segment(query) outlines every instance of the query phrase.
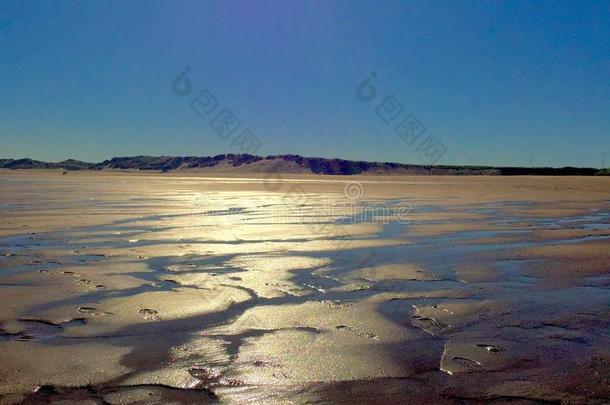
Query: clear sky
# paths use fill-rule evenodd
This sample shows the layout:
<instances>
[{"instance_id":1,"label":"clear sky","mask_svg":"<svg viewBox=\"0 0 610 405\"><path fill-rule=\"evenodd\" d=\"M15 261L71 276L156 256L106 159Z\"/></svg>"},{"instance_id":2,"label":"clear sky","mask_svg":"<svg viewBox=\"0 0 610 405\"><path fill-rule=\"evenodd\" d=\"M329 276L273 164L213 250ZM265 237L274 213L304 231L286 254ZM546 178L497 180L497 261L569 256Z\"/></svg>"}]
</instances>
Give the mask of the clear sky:
<instances>
[{"instance_id":1,"label":"clear sky","mask_svg":"<svg viewBox=\"0 0 610 405\"><path fill-rule=\"evenodd\" d=\"M72 157L88 161L131 155L212 155L240 151L235 143L216 134L210 123L223 108L229 108L241 123L240 130L247 128L262 142L257 155L292 153L302 155L416 163L420 157L416 144L408 145L393 130L405 115L412 114L427 128L422 138L432 134L447 148L439 163L456 164L529 165L530 154L534 165L601 166L601 152L609 152L606 162L610 162L610 2L568 1L308 1L285 0L251 1L0 1L0 158L28 157L56 161ZM218 101L217 109L202 119L189 104L205 88ZM375 110L390 94L402 105L401 115L387 125ZM188 66L192 92L180 97L172 91L172 80ZM357 96L357 86L374 71L375 100L366 103Z\"/></svg>"}]
</instances>

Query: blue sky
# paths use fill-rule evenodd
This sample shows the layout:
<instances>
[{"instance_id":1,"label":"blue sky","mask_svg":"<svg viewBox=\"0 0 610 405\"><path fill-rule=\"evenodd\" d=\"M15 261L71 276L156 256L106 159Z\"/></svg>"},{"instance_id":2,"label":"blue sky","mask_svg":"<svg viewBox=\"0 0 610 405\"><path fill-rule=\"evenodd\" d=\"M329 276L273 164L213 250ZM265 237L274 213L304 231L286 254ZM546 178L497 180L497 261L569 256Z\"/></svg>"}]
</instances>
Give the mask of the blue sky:
<instances>
[{"instance_id":1,"label":"blue sky","mask_svg":"<svg viewBox=\"0 0 610 405\"><path fill-rule=\"evenodd\" d=\"M0 157L26 157L56 161L71 157L91 161L126 155L212 155L239 151L237 145L217 134L209 123L221 108L229 108L241 123L239 130L248 128L262 142L258 154L294 153L303 155L404 162L424 162L415 145L408 145L394 132L396 121L386 125L375 109L390 94L403 106L403 115L412 114L427 128L423 137L433 135L447 148L439 163L459 164L527 165L531 154L534 165L601 166L601 151L610 152L610 2L577 1L288 1L64 1L0 1ZM205 88L218 100L218 109L205 119L194 113L189 101ZM367 104L356 96L356 87L374 71L378 98ZM193 91L185 97L172 93L172 80L189 65Z\"/></svg>"}]
</instances>

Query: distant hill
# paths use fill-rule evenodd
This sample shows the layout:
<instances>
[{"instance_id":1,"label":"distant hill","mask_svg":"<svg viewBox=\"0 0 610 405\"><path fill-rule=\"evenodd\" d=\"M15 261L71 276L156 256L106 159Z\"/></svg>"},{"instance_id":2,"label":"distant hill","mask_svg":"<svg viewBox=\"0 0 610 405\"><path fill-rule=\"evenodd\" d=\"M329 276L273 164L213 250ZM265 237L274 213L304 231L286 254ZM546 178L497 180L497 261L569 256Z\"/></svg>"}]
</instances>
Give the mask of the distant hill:
<instances>
[{"instance_id":1,"label":"distant hill","mask_svg":"<svg viewBox=\"0 0 610 405\"><path fill-rule=\"evenodd\" d=\"M0 168L9 169L52 169L75 170L140 170L164 172L175 171L196 171L282 173L306 173L336 175L378 174L429 175L578 175L586 176L599 175L610 175L610 170L605 169L565 167L561 168L539 167L532 168L516 167L466 166L428 165L417 165L386 162L372 162L310 157L304 157L297 155L273 155L264 157L246 154L223 154L210 157L187 156L183 157L161 156L156 157L150 156L117 157L98 163L91 163L70 159L60 162L45 162L29 159L0 159Z\"/></svg>"},{"instance_id":2,"label":"distant hill","mask_svg":"<svg viewBox=\"0 0 610 405\"><path fill-rule=\"evenodd\" d=\"M60 162L44 162L25 158L23 159L0 159L0 168L13 169L55 169L74 170L91 169L95 164L83 162L71 159Z\"/></svg>"}]
</instances>

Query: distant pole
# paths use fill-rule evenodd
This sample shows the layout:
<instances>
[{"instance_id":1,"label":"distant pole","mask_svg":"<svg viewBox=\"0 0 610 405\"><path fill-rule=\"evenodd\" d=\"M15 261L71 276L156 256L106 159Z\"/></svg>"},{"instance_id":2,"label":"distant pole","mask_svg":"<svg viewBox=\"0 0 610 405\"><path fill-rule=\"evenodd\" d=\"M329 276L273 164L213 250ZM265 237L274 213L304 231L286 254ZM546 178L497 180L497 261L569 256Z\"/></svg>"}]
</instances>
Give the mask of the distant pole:
<instances>
[{"instance_id":1,"label":"distant pole","mask_svg":"<svg viewBox=\"0 0 610 405\"><path fill-rule=\"evenodd\" d=\"M600 168L604 169L606 168L605 163L606 152L600 152L600 153L602 157L602 167Z\"/></svg>"},{"instance_id":2,"label":"distant pole","mask_svg":"<svg viewBox=\"0 0 610 405\"><path fill-rule=\"evenodd\" d=\"M529 166L531 169L532 165L532 160L533 156L532 154L528 154L529 162Z\"/></svg>"}]
</instances>

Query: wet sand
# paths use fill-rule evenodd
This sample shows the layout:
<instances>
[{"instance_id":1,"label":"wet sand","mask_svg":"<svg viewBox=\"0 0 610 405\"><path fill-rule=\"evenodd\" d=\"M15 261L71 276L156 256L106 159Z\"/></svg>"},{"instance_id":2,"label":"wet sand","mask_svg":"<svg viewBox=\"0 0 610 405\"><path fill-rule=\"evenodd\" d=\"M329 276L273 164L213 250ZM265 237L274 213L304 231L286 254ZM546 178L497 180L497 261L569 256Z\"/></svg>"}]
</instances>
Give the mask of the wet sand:
<instances>
[{"instance_id":1,"label":"wet sand","mask_svg":"<svg viewBox=\"0 0 610 405\"><path fill-rule=\"evenodd\" d=\"M610 399L610 178L576 177L449 177L262 175L142 174L138 173L29 171L0 171L0 403L32 403L59 400L87 400L109 403L154 402L207 403L398 402L449 403L607 403Z\"/></svg>"}]
</instances>

